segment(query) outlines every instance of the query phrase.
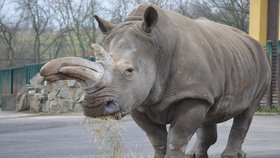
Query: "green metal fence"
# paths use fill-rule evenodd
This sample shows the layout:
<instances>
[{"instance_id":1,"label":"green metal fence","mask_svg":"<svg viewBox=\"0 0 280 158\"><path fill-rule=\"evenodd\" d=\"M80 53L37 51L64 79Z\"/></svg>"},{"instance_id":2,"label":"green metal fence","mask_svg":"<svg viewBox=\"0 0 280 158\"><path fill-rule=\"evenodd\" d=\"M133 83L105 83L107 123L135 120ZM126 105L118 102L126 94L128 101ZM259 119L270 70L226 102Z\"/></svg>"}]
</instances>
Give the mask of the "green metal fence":
<instances>
[{"instance_id":1,"label":"green metal fence","mask_svg":"<svg viewBox=\"0 0 280 158\"><path fill-rule=\"evenodd\" d=\"M273 108L273 106L277 106L278 110L280 110L280 41L277 42L277 45L273 45L272 41L270 39L266 44L266 51L267 55L271 68L271 83L267 90L265 102L266 107L269 109Z\"/></svg>"},{"instance_id":2,"label":"green metal fence","mask_svg":"<svg viewBox=\"0 0 280 158\"><path fill-rule=\"evenodd\" d=\"M12 80L11 78L12 76L12 70L10 69L3 69L5 70L0 70L0 94L10 94L12 89L12 82L11 84Z\"/></svg>"},{"instance_id":3,"label":"green metal fence","mask_svg":"<svg viewBox=\"0 0 280 158\"><path fill-rule=\"evenodd\" d=\"M29 84L30 79L36 75L44 64L45 63L41 63L39 64L32 64L26 65L22 67L18 67L6 69L0 69L0 107L2 107L2 101L3 97L9 95L13 94L17 94L20 90L25 84Z\"/></svg>"}]
</instances>

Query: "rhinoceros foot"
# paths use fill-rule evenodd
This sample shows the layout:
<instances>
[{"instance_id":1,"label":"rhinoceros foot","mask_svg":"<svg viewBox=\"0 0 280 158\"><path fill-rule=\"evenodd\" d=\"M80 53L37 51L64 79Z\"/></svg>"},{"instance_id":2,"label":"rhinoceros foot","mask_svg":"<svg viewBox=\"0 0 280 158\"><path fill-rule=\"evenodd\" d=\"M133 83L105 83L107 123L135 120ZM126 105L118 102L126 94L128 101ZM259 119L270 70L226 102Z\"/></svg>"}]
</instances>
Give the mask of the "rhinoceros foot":
<instances>
[{"instance_id":1,"label":"rhinoceros foot","mask_svg":"<svg viewBox=\"0 0 280 158\"><path fill-rule=\"evenodd\" d=\"M246 158L246 153L244 151L240 150L239 151L233 152L224 152L221 157L222 158Z\"/></svg>"},{"instance_id":2,"label":"rhinoceros foot","mask_svg":"<svg viewBox=\"0 0 280 158\"><path fill-rule=\"evenodd\" d=\"M186 158L208 158L208 154L206 153L187 153L186 156Z\"/></svg>"}]
</instances>

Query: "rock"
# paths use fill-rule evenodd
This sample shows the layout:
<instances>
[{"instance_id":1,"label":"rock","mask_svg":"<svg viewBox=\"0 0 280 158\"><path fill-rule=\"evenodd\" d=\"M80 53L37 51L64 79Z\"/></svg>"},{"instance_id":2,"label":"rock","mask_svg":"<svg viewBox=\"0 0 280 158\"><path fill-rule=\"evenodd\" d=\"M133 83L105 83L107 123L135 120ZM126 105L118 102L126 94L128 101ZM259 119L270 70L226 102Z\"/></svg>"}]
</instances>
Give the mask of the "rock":
<instances>
[{"instance_id":1,"label":"rock","mask_svg":"<svg viewBox=\"0 0 280 158\"><path fill-rule=\"evenodd\" d=\"M73 99L73 94L74 96L73 91L74 90L70 90L72 89L66 87L62 87L57 95L57 97L59 97L65 99Z\"/></svg>"},{"instance_id":2,"label":"rock","mask_svg":"<svg viewBox=\"0 0 280 158\"><path fill-rule=\"evenodd\" d=\"M66 82L67 86L72 88L76 88L78 83L74 80L66 80Z\"/></svg>"},{"instance_id":3,"label":"rock","mask_svg":"<svg viewBox=\"0 0 280 158\"><path fill-rule=\"evenodd\" d=\"M60 80L55 82L56 86L62 88L60 87L65 87L66 86L66 82L68 82L64 80Z\"/></svg>"},{"instance_id":4,"label":"rock","mask_svg":"<svg viewBox=\"0 0 280 158\"><path fill-rule=\"evenodd\" d=\"M16 105L16 111L19 111L17 112L21 111L25 111L29 110L30 107L29 104L27 96L27 94L25 94L21 95L19 98L15 99L17 100Z\"/></svg>"},{"instance_id":5,"label":"rock","mask_svg":"<svg viewBox=\"0 0 280 158\"><path fill-rule=\"evenodd\" d=\"M35 89L31 89L33 90L29 90L28 93L30 95L34 95L36 93Z\"/></svg>"},{"instance_id":6,"label":"rock","mask_svg":"<svg viewBox=\"0 0 280 158\"><path fill-rule=\"evenodd\" d=\"M24 111L29 110L29 109L30 105L29 107L28 93L30 90L34 90L34 88L30 86L24 86L18 93L16 97L16 111Z\"/></svg>"},{"instance_id":7,"label":"rock","mask_svg":"<svg viewBox=\"0 0 280 158\"><path fill-rule=\"evenodd\" d=\"M70 100L64 99L60 99L58 103L59 103L60 106L59 109L58 113L73 112L74 104L74 102L71 98Z\"/></svg>"},{"instance_id":8,"label":"rock","mask_svg":"<svg viewBox=\"0 0 280 158\"><path fill-rule=\"evenodd\" d=\"M18 94L16 100L16 107L17 111L27 110L31 110L34 112L43 112L55 114L59 113L72 112L82 112L83 110L81 103L84 99L84 91L80 87L78 83L74 80L58 81L51 83L44 81L42 77L38 74L30 80L30 85L23 88Z\"/></svg>"},{"instance_id":9,"label":"rock","mask_svg":"<svg viewBox=\"0 0 280 158\"><path fill-rule=\"evenodd\" d=\"M30 105L30 110L36 112L41 112L42 110L43 104L47 101L47 97L39 93L29 93L28 97ZM30 90L29 92L31 92Z\"/></svg>"},{"instance_id":10,"label":"rock","mask_svg":"<svg viewBox=\"0 0 280 158\"><path fill-rule=\"evenodd\" d=\"M76 103L74 106L73 112L83 112L83 108L81 103Z\"/></svg>"},{"instance_id":11,"label":"rock","mask_svg":"<svg viewBox=\"0 0 280 158\"><path fill-rule=\"evenodd\" d=\"M43 104L42 108L42 112L49 113L50 111L50 100L48 100L44 103L46 104Z\"/></svg>"},{"instance_id":12,"label":"rock","mask_svg":"<svg viewBox=\"0 0 280 158\"><path fill-rule=\"evenodd\" d=\"M78 96L80 97L77 97L76 101L77 103L81 103L84 99L85 95L86 94L82 93Z\"/></svg>"},{"instance_id":13,"label":"rock","mask_svg":"<svg viewBox=\"0 0 280 158\"><path fill-rule=\"evenodd\" d=\"M51 100L49 103L49 113L53 114L58 113L59 105L56 100Z\"/></svg>"},{"instance_id":14,"label":"rock","mask_svg":"<svg viewBox=\"0 0 280 158\"><path fill-rule=\"evenodd\" d=\"M53 91L49 92L48 96L48 100L54 100L58 94L60 92L58 91Z\"/></svg>"},{"instance_id":15,"label":"rock","mask_svg":"<svg viewBox=\"0 0 280 158\"><path fill-rule=\"evenodd\" d=\"M38 73L38 74L35 75L30 81L30 85L35 88L38 89L42 89L43 88L43 84L44 80L42 76Z\"/></svg>"}]
</instances>

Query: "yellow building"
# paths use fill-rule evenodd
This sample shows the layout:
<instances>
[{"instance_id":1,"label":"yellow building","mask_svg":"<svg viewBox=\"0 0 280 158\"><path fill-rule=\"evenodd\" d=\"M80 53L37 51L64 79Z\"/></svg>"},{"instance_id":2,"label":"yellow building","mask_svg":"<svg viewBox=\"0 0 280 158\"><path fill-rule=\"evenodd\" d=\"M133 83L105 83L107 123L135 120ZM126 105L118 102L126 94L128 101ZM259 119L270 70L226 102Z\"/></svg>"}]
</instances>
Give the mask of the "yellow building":
<instances>
[{"instance_id":1,"label":"yellow building","mask_svg":"<svg viewBox=\"0 0 280 158\"><path fill-rule=\"evenodd\" d=\"M280 24L279 15L280 17L279 6L280 5L279 0L250 0L249 23L249 34L257 40L264 46L267 40L271 40L275 41L276 39L280 40L280 32L279 30Z\"/></svg>"}]
</instances>

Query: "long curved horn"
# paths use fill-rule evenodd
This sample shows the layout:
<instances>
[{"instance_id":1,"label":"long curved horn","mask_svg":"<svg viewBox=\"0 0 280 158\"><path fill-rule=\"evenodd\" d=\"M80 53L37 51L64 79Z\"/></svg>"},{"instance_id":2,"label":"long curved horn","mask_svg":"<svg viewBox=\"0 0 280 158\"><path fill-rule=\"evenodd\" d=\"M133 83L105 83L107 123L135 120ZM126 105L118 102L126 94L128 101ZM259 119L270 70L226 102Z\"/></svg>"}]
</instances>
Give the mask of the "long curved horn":
<instances>
[{"instance_id":1,"label":"long curved horn","mask_svg":"<svg viewBox=\"0 0 280 158\"><path fill-rule=\"evenodd\" d=\"M97 61L98 62L99 62L105 66L109 66L113 64L113 60L111 56L103 49L104 48L97 44L92 44L92 50L96 53L94 53L96 57Z\"/></svg>"},{"instance_id":2,"label":"long curved horn","mask_svg":"<svg viewBox=\"0 0 280 158\"><path fill-rule=\"evenodd\" d=\"M61 58L53 59L43 66L40 71L40 75L44 77L47 81L51 81L52 82L58 80L67 80L72 79L76 80L81 83L85 83L86 84L94 82L97 83L100 81L103 76L104 72L104 70L103 66L99 63L94 62L78 57L63 57Z\"/></svg>"}]
</instances>

